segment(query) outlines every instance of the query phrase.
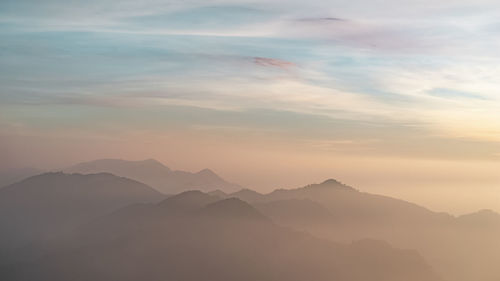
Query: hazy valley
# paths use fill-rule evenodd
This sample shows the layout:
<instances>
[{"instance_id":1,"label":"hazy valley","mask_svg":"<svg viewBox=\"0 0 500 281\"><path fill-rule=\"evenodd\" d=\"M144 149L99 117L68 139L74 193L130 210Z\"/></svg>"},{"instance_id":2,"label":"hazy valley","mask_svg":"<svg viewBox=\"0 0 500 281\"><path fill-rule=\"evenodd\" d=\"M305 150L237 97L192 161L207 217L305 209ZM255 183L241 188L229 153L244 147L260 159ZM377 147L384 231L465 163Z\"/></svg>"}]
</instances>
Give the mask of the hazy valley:
<instances>
[{"instance_id":1,"label":"hazy valley","mask_svg":"<svg viewBox=\"0 0 500 281\"><path fill-rule=\"evenodd\" d=\"M332 179L320 183L292 189L278 189L265 195L249 189L237 189L237 185L228 183L209 170L193 173L172 171L156 160L130 161L106 159L76 165L61 172L51 172L29 177L0 189L0 274L4 280L277 280L397 281L402 280L427 281L441 280L458 281L496 281L500 276L496 261L500 260L500 246L497 241L500 234L500 214L486 210L457 217L444 213L437 213L412 203L385 196L363 192Z\"/></svg>"}]
</instances>

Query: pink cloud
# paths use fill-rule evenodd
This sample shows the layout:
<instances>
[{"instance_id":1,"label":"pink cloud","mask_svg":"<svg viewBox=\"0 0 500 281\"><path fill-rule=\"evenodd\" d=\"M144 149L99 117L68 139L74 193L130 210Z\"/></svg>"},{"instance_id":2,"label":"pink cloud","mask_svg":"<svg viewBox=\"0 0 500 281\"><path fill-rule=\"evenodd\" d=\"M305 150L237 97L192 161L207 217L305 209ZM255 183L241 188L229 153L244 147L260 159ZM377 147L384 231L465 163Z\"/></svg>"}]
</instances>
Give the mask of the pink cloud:
<instances>
[{"instance_id":1,"label":"pink cloud","mask_svg":"<svg viewBox=\"0 0 500 281\"><path fill-rule=\"evenodd\" d=\"M269 67L275 67L285 69L293 68L297 65L292 62L291 62L283 60L270 58L260 57L254 57L253 62L254 60L254 63L260 66Z\"/></svg>"}]
</instances>

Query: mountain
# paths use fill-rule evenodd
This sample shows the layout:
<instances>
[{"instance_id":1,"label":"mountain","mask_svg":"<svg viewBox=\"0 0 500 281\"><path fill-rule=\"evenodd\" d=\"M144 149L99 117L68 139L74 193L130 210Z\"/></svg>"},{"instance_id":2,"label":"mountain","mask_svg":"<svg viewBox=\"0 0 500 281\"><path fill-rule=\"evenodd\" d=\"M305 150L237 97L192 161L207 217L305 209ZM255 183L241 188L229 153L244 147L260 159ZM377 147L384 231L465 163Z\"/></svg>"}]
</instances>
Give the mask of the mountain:
<instances>
[{"instance_id":1,"label":"mountain","mask_svg":"<svg viewBox=\"0 0 500 281\"><path fill-rule=\"evenodd\" d=\"M363 223L392 224L399 221L406 222L410 219L416 222L436 217L435 213L427 209L412 203L390 197L361 192L351 187L332 179L330 179L318 184L312 184L304 187L292 189L279 189L265 195L249 190L242 190L228 195L254 203L271 202L276 201L300 199L316 202L323 206L331 213L336 215L338 221L343 220L347 223L355 221L362 221Z\"/></svg>"},{"instance_id":2,"label":"mountain","mask_svg":"<svg viewBox=\"0 0 500 281\"><path fill-rule=\"evenodd\" d=\"M19 248L35 243L54 238L70 231L74 228L97 217L111 212L130 204L145 202L155 202L163 199L164 195L146 185L136 181L106 173L85 175L79 174L67 174L60 172L56 173L47 173L31 177L19 182L0 189L0 248L3 255L22 252ZM10 257L0 256L0 262Z\"/></svg>"},{"instance_id":3,"label":"mountain","mask_svg":"<svg viewBox=\"0 0 500 281\"><path fill-rule=\"evenodd\" d=\"M221 198L227 198L228 196L228 194L218 189L216 190L214 190L206 193L208 194L220 197Z\"/></svg>"},{"instance_id":4,"label":"mountain","mask_svg":"<svg viewBox=\"0 0 500 281\"><path fill-rule=\"evenodd\" d=\"M230 194L226 196L233 197L235 197L248 202L259 202L265 200L266 197L262 194L257 192L250 189L242 189L238 191Z\"/></svg>"},{"instance_id":5,"label":"mountain","mask_svg":"<svg viewBox=\"0 0 500 281\"><path fill-rule=\"evenodd\" d=\"M334 221L337 218L326 208L318 203L308 199L290 199L288 200L281 200L268 202L256 203L253 204L257 209L282 225L294 227L300 229L307 229L321 223L327 224Z\"/></svg>"},{"instance_id":6,"label":"mountain","mask_svg":"<svg viewBox=\"0 0 500 281\"><path fill-rule=\"evenodd\" d=\"M177 212L181 211L183 212L197 209L220 200L221 199L217 196L206 194L198 190L191 191L186 191L176 195L168 198L159 203L158 206L170 212Z\"/></svg>"},{"instance_id":7,"label":"mountain","mask_svg":"<svg viewBox=\"0 0 500 281\"><path fill-rule=\"evenodd\" d=\"M38 169L34 168L20 168L18 169L9 169L0 171L0 188L1 188L14 183L22 180L31 176L33 176L42 173L42 171Z\"/></svg>"},{"instance_id":8,"label":"mountain","mask_svg":"<svg viewBox=\"0 0 500 281\"><path fill-rule=\"evenodd\" d=\"M334 241L346 242L367 238L387 241L398 247L415 249L448 280L463 281L473 280L490 281L500 280L500 271L496 263L500 258L500 245L497 241L500 234L500 215L491 211L485 210L456 218L448 214L435 212L412 203L390 197L362 192L332 179L320 183L292 189L281 189L265 194L247 191L227 195L239 197L252 203L257 209L277 223L308 232L316 236Z\"/></svg>"},{"instance_id":9,"label":"mountain","mask_svg":"<svg viewBox=\"0 0 500 281\"><path fill-rule=\"evenodd\" d=\"M239 220L249 220L262 221L269 219L263 215L259 212L251 205L239 199L235 198L228 198L210 204L206 206L199 211L201 215L205 215L211 218L217 218Z\"/></svg>"},{"instance_id":10,"label":"mountain","mask_svg":"<svg viewBox=\"0 0 500 281\"><path fill-rule=\"evenodd\" d=\"M284 280L291 281L313 280L318 281L366 281L436 281L441 280L416 252L395 249L383 242L366 240L347 245L330 242L315 238L307 234L278 226L246 202L233 198L223 199L213 202L214 196L197 192L173 196L157 204L143 204L127 207L84 226L61 242L51 253L32 263L19 264L3 270L4 280L53 280L101 281L164 280L195 281L203 280L276 281Z\"/></svg>"},{"instance_id":11,"label":"mountain","mask_svg":"<svg viewBox=\"0 0 500 281\"><path fill-rule=\"evenodd\" d=\"M81 163L68 168L64 170L66 172L75 173L82 173L84 174L105 172L129 178L145 183L166 194L175 194L183 191L190 190L212 191L218 189L227 192L233 192L241 188L240 186L227 182L212 171L207 169L194 173L183 171L174 171L154 159L150 159L141 161L131 161L116 159L102 159L89 162Z\"/></svg>"},{"instance_id":12,"label":"mountain","mask_svg":"<svg viewBox=\"0 0 500 281\"><path fill-rule=\"evenodd\" d=\"M457 218L462 225L478 227L487 228L493 228L500 229L500 214L488 209L484 209L474 213L468 214L463 215Z\"/></svg>"}]
</instances>

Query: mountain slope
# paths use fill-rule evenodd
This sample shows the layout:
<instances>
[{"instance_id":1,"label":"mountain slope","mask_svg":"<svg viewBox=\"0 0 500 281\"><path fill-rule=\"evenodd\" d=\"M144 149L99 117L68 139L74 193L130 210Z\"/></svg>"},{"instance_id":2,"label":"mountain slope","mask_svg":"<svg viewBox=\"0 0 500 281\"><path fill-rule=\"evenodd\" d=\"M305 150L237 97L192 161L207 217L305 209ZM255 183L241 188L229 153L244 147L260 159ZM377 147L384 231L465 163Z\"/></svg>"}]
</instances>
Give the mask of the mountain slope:
<instances>
[{"instance_id":1,"label":"mountain slope","mask_svg":"<svg viewBox=\"0 0 500 281\"><path fill-rule=\"evenodd\" d=\"M289 199L287 200L282 200L266 202L256 203L253 204L257 209L282 225L294 227L300 229L307 229L324 222L325 224L333 222L336 218L327 208L318 203L308 199Z\"/></svg>"},{"instance_id":2,"label":"mountain slope","mask_svg":"<svg viewBox=\"0 0 500 281\"><path fill-rule=\"evenodd\" d=\"M500 230L500 214L497 213L491 210L484 209L474 213L468 214L463 215L457 218L461 225L465 226L482 227L480 228L495 229Z\"/></svg>"},{"instance_id":3,"label":"mountain slope","mask_svg":"<svg viewBox=\"0 0 500 281\"><path fill-rule=\"evenodd\" d=\"M249 202L257 203L299 199L304 200L310 200L318 203L325 207L330 213L335 214L337 219L347 222L358 221L368 222L372 224L392 224L396 222L406 222L411 219L414 223L423 220L432 219L436 217L436 213L412 203L390 197L361 192L353 188L343 184L333 179L329 179L319 184L312 184L304 187L293 189L279 189L265 195L249 190L243 190L229 195L245 200ZM441 217L447 217L445 214Z\"/></svg>"},{"instance_id":4,"label":"mountain slope","mask_svg":"<svg viewBox=\"0 0 500 281\"><path fill-rule=\"evenodd\" d=\"M420 206L398 199L362 192L334 180L328 180L322 183L288 190L282 189L266 194L253 194L247 197L248 191L244 193L246 199L251 199L258 209L277 223L309 232L317 236L335 241L348 242L354 240L369 238L387 241L398 247L416 249L448 280L466 281L470 280L493 281L500 280L500 271L496 265L500 257L500 245L497 241L500 234L500 215L490 211L483 211L456 218L447 214L434 212ZM242 193L233 193L228 196L238 196Z\"/></svg>"},{"instance_id":5,"label":"mountain slope","mask_svg":"<svg viewBox=\"0 0 500 281\"><path fill-rule=\"evenodd\" d=\"M38 169L34 168L23 168L19 169L9 169L0 171L0 188L2 188L6 186L17 182L29 177L42 173L42 171Z\"/></svg>"},{"instance_id":6,"label":"mountain slope","mask_svg":"<svg viewBox=\"0 0 500 281\"><path fill-rule=\"evenodd\" d=\"M130 204L145 202L152 202L160 200L165 196L146 185L133 180L104 173L87 175L75 174L65 174L60 172L37 175L0 189L0 244L0 248L5 255L11 251L17 252L18 247L52 238L67 232L81 224Z\"/></svg>"},{"instance_id":7,"label":"mountain slope","mask_svg":"<svg viewBox=\"0 0 500 281\"><path fill-rule=\"evenodd\" d=\"M195 190L210 191L218 189L229 192L232 192L240 188L238 185L227 182L212 171L207 168L196 173L181 171L175 171L170 169L154 159L150 159L141 161L129 161L117 159L102 159L89 162L81 163L63 170L66 172L75 172L84 174L105 172L133 179L145 183L166 194L173 194L189 190Z\"/></svg>"},{"instance_id":8,"label":"mountain slope","mask_svg":"<svg viewBox=\"0 0 500 281\"><path fill-rule=\"evenodd\" d=\"M375 241L363 241L348 245L332 243L276 225L248 204L238 199L225 199L197 207L197 203L210 202L214 197L206 194L192 193L174 196L158 204L149 204L125 208L84 227L67 239L65 243L49 255L31 264L21 264L5 272L5 280L61 280L96 281L169 280L196 281L203 280L278 281L282 280L293 281L313 280L318 281L366 281L435 281L440 280L429 266L413 251L396 250L383 243Z\"/></svg>"}]
</instances>

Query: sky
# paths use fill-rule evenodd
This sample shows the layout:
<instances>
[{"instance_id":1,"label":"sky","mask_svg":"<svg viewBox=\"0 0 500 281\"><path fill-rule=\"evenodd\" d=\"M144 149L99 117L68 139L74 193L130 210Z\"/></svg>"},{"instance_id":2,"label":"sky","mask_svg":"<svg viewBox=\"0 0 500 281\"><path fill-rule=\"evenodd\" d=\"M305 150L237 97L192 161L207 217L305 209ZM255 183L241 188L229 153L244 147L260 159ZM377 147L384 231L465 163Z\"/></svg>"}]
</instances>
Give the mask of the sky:
<instances>
[{"instance_id":1,"label":"sky","mask_svg":"<svg viewBox=\"0 0 500 281\"><path fill-rule=\"evenodd\" d=\"M190 1L2 0L0 6L0 157L0 170L31 166L46 169L58 169L78 162L101 158L145 159L156 158L172 168L195 171L208 167L227 179L260 191L299 186L333 177L367 192L387 194L415 202L436 210L460 213L486 208L500 211L500 28L498 1L362 0L305 1L255 0Z\"/></svg>"}]
</instances>

